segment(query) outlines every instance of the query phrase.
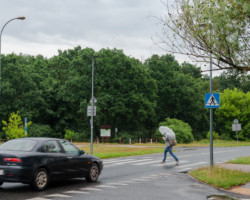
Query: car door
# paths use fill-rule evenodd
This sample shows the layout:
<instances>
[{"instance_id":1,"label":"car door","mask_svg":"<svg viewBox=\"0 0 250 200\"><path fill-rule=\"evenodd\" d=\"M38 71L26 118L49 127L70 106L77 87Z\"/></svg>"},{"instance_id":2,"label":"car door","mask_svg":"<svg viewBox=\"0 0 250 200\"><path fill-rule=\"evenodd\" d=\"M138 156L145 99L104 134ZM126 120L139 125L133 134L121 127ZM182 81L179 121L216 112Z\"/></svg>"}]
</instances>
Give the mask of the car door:
<instances>
[{"instance_id":1,"label":"car door","mask_svg":"<svg viewBox=\"0 0 250 200\"><path fill-rule=\"evenodd\" d=\"M84 175L86 170L88 160L83 156L80 155L80 150L68 141L64 140L60 140L60 144L61 144L69 160L67 168L69 174L73 177L80 177Z\"/></svg>"},{"instance_id":2,"label":"car door","mask_svg":"<svg viewBox=\"0 0 250 200\"><path fill-rule=\"evenodd\" d=\"M49 169L50 173L50 178L53 179L64 179L67 174L67 169L69 160L68 159L66 155L60 145L56 140L48 140L43 144L42 151L44 154L45 159L46 157L46 165Z\"/></svg>"}]
</instances>

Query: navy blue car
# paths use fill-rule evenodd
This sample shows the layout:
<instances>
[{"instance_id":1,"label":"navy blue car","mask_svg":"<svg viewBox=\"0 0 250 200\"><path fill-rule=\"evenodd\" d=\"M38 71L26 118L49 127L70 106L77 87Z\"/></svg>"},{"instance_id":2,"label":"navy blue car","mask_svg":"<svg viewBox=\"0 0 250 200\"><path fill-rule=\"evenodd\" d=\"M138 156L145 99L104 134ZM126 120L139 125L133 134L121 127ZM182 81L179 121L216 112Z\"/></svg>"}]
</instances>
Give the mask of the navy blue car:
<instances>
[{"instance_id":1,"label":"navy blue car","mask_svg":"<svg viewBox=\"0 0 250 200\"><path fill-rule=\"evenodd\" d=\"M49 182L57 180L84 177L87 181L96 182L103 168L103 161L97 157L86 154L83 150L80 150L70 142L66 140L54 138L30 138L23 138L10 140L0 145L0 186L5 182L19 182L29 184L36 190L40 191L45 190L49 183Z\"/></svg>"}]
</instances>

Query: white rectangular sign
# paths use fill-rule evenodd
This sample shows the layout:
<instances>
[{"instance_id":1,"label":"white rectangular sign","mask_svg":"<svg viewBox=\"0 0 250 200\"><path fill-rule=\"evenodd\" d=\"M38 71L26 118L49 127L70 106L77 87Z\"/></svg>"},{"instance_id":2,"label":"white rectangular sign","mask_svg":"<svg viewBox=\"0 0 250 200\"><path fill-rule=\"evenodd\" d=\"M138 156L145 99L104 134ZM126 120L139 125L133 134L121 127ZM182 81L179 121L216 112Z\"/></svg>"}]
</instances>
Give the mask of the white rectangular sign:
<instances>
[{"instance_id":1,"label":"white rectangular sign","mask_svg":"<svg viewBox=\"0 0 250 200\"><path fill-rule=\"evenodd\" d=\"M232 124L232 131L241 131L241 124Z\"/></svg>"},{"instance_id":2,"label":"white rectangular sign","mask_svg":"<svg viewBox=\"0 0 250 200\"><path fill-rule=\"evenodd\" d=\"M101 137L110 137L111 135L111 129L101 129Z\"/></svg>"},{"instance_id":3,"label":"white rectangular sign","mask_svg":"<svg viewBox=\"0 0 250 200\"><path fill-rule=\"evenodd\" d=\"M92 114L92 106L88 106L87 109L87 116L91 116ZM94 111L93 116L96 116L96 106L94 106Z\"/></svg>"}]
</instances>

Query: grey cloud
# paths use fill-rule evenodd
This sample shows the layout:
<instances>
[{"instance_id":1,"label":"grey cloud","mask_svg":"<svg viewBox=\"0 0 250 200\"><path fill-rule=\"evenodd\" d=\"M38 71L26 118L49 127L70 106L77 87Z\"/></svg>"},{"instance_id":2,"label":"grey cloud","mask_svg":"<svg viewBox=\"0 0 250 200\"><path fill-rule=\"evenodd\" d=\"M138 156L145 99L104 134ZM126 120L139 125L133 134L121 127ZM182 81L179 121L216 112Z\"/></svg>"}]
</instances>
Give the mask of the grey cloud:
<instances>
[{"instance_id":1,"label":"grey cloud","mask_svg":"<svg viewBox=\"0 0 250 200\"><path fill-rule=\"evenodd\" d=\"M0 0L0 12L2 17L0 19L0 27L9 19L18 16L25 16L27 20L20 22L12 22L4 32L5 36L13 37L28 43L28 42L46 45L46 44L62 46L69 46L81 43L78 45L93 44L97 45L101 48L112 47L131 49L131 53L137 51L141 53L144 51L148 53L151 51L153 43L150 38L155 36L156 32L160 32L156 25L157 21L150 16L161 16L165 10L164 6L160 0Z\"/></svg>"}]
</instances>

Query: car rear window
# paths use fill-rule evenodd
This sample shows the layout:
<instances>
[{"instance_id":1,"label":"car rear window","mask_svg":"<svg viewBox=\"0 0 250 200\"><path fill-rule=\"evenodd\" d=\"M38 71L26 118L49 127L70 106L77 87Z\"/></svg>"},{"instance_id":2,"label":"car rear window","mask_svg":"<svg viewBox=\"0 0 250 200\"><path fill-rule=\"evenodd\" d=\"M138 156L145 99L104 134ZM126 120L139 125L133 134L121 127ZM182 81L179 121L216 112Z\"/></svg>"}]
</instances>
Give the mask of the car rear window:
<instances>
[{"instance_id":1,"label":"car rear window","mask_svg":"<svg viewBox=\"0 0 250 200\"><path fill-rule=\"evenodd\" d=\"M0 146L0 150L10 150L27 151L31 151L33 149L37 142L33 140L11 140L6 142L1 145Z\"/></svg>"}]
</instances>

